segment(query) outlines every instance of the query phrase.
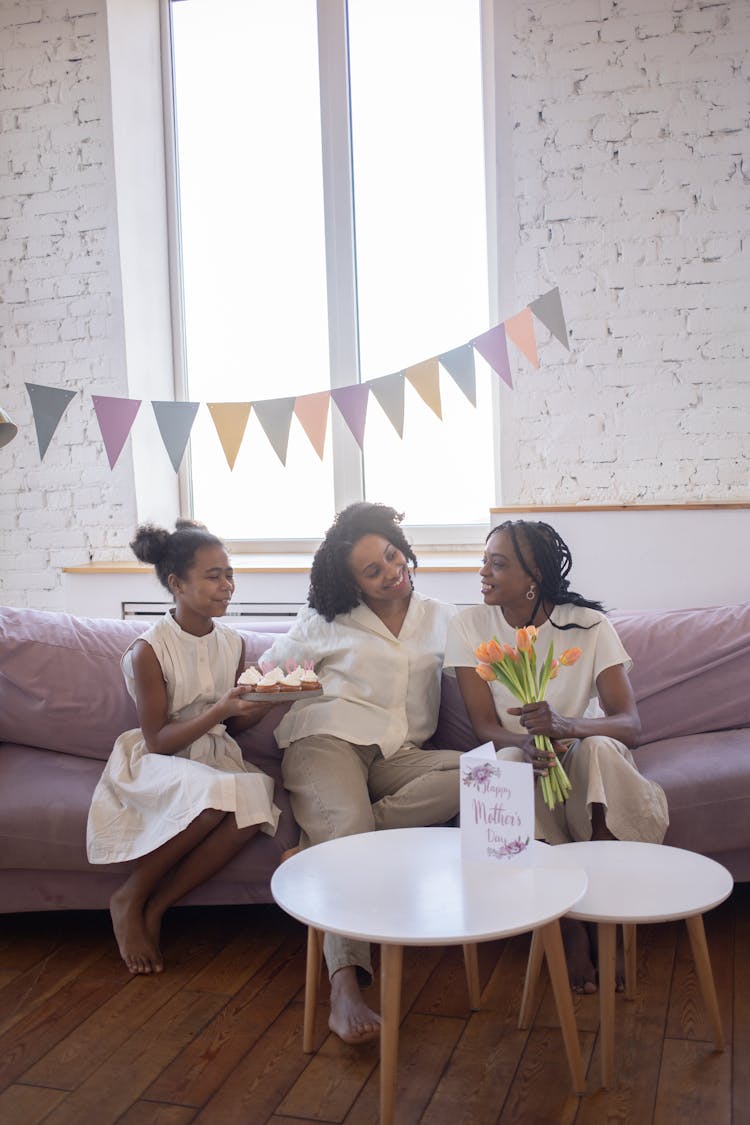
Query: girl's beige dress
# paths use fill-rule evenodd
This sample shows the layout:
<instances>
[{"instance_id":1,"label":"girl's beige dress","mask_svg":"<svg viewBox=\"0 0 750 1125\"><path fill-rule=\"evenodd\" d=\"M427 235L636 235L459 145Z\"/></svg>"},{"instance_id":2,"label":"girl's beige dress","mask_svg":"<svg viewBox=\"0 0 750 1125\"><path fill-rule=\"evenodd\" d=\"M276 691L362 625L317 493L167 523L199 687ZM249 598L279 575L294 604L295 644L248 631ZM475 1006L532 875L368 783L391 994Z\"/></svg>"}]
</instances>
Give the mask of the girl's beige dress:
<instances>
[{"instance_id":1,"label":"girl's beige dress","mask_svg":"<svg viewBox=\"0 0 750 1125\"><path fill-rule=\"evenodd\" d=\"M134 859L148 854L182 831L204 810L210 808L234 813L239 828L257 824L268 836L276 833L280 812L273 802L274 781L243 759L240 748L220 722L180 753L169 755L149 753L141 729L128 730L118 738L93 795L87 823L87 854L91 863L108 863ZM151 645L162 669L167 693L170 720L188 720L204 711L234 685L243 643L240 634L217 621L208 635L199 638L183 631L170 612L140 638ZM128 691L135 700L131 644L121 661Z\"/></svg>"}]
</instances>

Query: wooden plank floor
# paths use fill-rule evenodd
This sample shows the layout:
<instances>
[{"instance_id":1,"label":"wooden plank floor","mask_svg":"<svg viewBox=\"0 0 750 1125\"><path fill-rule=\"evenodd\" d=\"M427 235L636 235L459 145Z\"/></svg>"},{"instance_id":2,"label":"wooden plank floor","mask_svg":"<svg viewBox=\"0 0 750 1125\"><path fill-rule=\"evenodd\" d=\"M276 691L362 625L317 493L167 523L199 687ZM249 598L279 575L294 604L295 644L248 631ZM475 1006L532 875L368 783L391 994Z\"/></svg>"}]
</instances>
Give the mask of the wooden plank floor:
<instances>
[{"instance_id":1,"label":"wooden plank floor","mask_svg":"<svg viewBox=\"0 0 750 1125\"><path fill-rule=\"evenodd\" d=\"M82 912L0 916L0 1125L106 1125L113 1121L128 1125L302 1125L321 1122L376 1125L378 1118L378 1059L376 1046L348 1047L327 1032L325 1006L319 1007L315 1053L307 1056L301 1048L305 929L273 906L176 909L166 920L163 941L168 970L156 977L130 977L117 956L107 914ZM498 1123L713 1125L750 1122L750 884L742 884L705 921L727 1041L723 1054L713 1049L683 923L663 924L638 929L639 996L632 1002L617 995L616 1086L607 1092L599 1087L598 997L576 997L575 1007L587 1071L587 1095L572 1096L553 1000L545 976L531 1029L516 1029L528 935L480 946L482 1010L469 1011L460 949L406 949L396 1119L403 1125L480 1125ZM375 987L369 1001L379 1006Z\"/></svg>"}]
</instances>

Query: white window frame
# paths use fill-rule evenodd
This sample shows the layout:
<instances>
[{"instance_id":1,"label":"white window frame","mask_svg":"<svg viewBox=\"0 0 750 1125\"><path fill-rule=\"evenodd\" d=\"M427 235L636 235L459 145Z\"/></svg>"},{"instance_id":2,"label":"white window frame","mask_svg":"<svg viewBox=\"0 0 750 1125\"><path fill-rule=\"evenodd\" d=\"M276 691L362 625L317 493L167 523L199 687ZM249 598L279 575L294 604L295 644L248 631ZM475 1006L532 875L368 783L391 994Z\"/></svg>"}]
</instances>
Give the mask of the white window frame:
<instances>
[{"instance_id":1,"label":"white window frame","mask_svg":"<svg viewBox=\"0 0 750 1125\"><path fill-rule=\"evenodd\" d=\"M359 364L357 333L354 232L352 222L342 222L338 215L353 215L348 84L344 49L347 34L345 0L317 0L319 43L324 194L331 387L347 385ZM512 27L512 0L481 0L489 293L488 326L515 310L512 270L500 266L513 260L517 237L511 158L512 122L507 108L510 67L510 38L502 30ZM168 316L175 399L186 398L182 294L172 73L170 0L107 0L112 71L131 72L120 46L124 41L113 25L138 22L130 38L153 38L155 22L159 30L161 66L159 133L163 130L164 162L159 181L139 185L144 200L163 200L166 240L145 250L142 236L138 253L149 253L168 273L169 307ZM363 484L362 456L347 438L344 420L331 411L331 434L334 445L334 491L336 511L361 496ZM413 525L404 525L410 540L422 549L459 550L482 543L489 524ZM142 144L143 132L133 123L126 138L118 134L118 101L122 118L127 97L113 88L113 119L119 199L129 188L139 190L136 160L130 166L127 140L135 154L132 137ZM493 432L495 436L495 505L504 503L501 487L503 462L512 455L512 441L505 441L498 379L493 384ZM311 552L318 540L234 540L227 545L235 552L272 553ZM178 477L180 513L191 514L189 448ZM138 315L129 317L124 276L125 343L139 331ZM126 262L134 241L120 223L121 259ZM147 465L148 448L134 444L134 460ZM145 122L150 106L129 104L124 111L129 118L140 108ZM139 490L139 518L148 510L140 501L145 489ZM134 386L129 362L129 385ZM153 82L150 109L154 108Z\"/></svg>"}]
</instances>

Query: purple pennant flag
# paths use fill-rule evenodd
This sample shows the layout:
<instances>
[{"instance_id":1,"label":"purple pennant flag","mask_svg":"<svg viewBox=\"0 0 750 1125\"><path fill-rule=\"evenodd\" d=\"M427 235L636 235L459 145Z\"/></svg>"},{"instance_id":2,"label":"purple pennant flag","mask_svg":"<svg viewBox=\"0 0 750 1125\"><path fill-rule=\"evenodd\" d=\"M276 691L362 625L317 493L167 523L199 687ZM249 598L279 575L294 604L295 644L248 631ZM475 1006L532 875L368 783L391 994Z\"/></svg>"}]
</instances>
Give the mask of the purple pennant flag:
<instances>
[{"instance_id":1,"label":"purple pennant flag","mask_svg":"<svg viewBox=\"0 0 750 1125\"><path fill-rule=\"evenodd\" d=\"M129 434L142 401L115 397L91 395L109 463L109 468L113 470Z\"/></svg>"},{"instance_id":2,"label":"purple pennant flag","mask_svg":"<svg viewBox=\"0 0 750 1125\"><path fill-rule=\"evenodd\" d=\"M36 430L40 456L40 460L43 460L51 440L66 408L76 392L32 383L25 384L30 399Z\"/></svg>"},{"instance_id":3,"label":"purple pennant flag","mask_svg":"<svg viewBox=\"0 0 750 1125\"><path fill-rule=\"evenodd\" d=\"M478 351L494 371L512 388L513 385L508 355L506 334L504 323L499 324L471 341L472 346Z\"/></svg>"},{"instance_id":4,"label":"purple pennant flag","mask_svg":"<svg viewBox=\"0 0 750 1125\"><path fill-rule=\"evenodd\" d=\"M179 469L199 404L194 402L152 401L152 405L165 448L176 473Z\"/></svg>"},{"instance_id":5,"label":"purple pennant flag","mask_svg":"<svg viewBox=\"0 0 750 1125\"><path fill-rule=\"evenodd\" d=\"M363 449L365 423L368 403L369 385L365 383L331 389L331 395L355 439L360 449Z\"/></svg>"}]
</instances>

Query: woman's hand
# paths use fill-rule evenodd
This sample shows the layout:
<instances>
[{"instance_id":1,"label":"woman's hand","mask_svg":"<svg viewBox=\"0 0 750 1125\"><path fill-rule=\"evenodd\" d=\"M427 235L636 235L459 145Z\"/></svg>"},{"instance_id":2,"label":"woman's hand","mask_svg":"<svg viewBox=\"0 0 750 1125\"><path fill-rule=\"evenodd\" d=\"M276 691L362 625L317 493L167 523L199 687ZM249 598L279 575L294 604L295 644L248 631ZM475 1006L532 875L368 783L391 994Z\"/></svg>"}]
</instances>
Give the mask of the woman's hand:
<instances>
[{"instance_id":1,"label":"woman's hand","mask_svg":"<svg viewBox=\"0 0 750 1125\"><path fill-rule=\"evenodd\" d=\"M520 707L509 708L507 713L520 717L521 724L531 736L540 735L546 736L553 740L564 740L574 738L573 722L552 709L546 701L526 704Z\"/></svg>"},{"instance_id":2,"label":"woman's hand","mask_svg":"<svg viewBox=\"0 0 750 1125\"><path fill-rule=\"evenodd\" d=\"M224 694L217 702L216 706L220 708L225 718L236 718L260 720L272 706L279 705L281 693L268 693L265 698L249 700L241 698L248 693L247 685L237 685Z\"/></svg>"},{"instance_id":3,"label":"woman's hand","mask_svg":"<svg viewBox=\"0 0 750 1125\"><path fill-rule=\"evenodd\" d=\"M551 757L548 751L538 748L535 743L533 738L529 737L522 745L521 748L526 761L532 766L533 772L535 777L546 775L549 769Z\"/></svg>"}]
</instances>

